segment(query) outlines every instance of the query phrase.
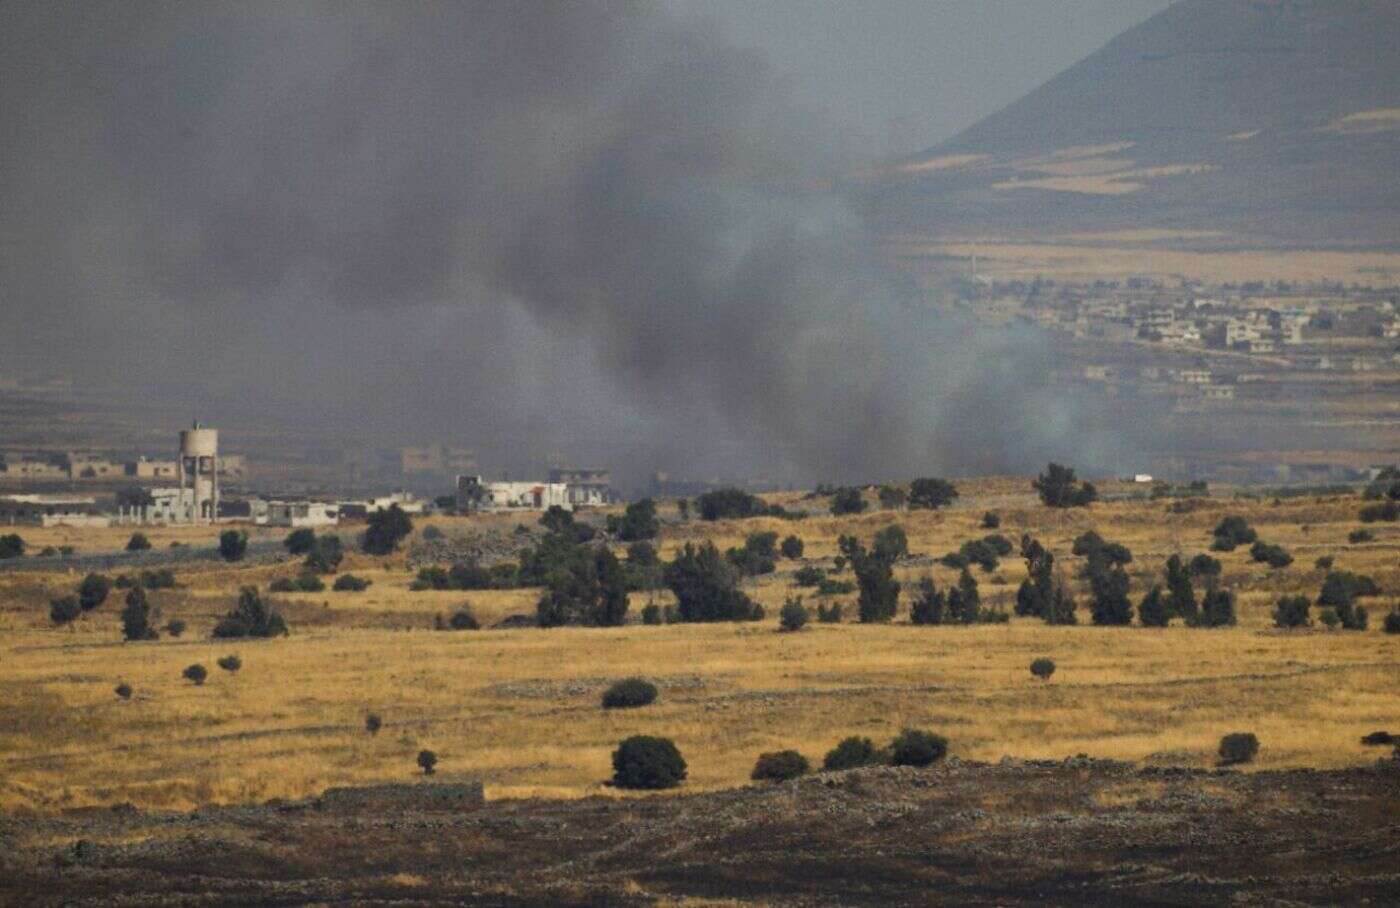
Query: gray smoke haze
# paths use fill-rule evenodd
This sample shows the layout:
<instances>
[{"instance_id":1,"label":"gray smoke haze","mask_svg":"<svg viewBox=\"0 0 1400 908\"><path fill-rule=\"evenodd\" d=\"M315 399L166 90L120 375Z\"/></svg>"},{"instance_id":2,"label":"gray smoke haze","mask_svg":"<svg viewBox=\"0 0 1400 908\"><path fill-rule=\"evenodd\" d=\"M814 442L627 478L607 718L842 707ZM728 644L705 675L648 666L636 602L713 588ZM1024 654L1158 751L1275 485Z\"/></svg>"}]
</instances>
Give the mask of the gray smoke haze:
<instances>
[{"instance_id":1,"label":"gray smoke haze","mask_svg":"<svg viewBox=\"0 0 1400 908\"><path fill-rule=\"evenodd\" d=\"M477 445L489 465L520 467L552 451L629 470L742 471L797 479L876 478L934 471L1024 469L1054 455L1103 466L1129 447L1117 433L1041 387L1052 353L1037 336L978 332L971 324L934 316L875 258L858 210L828 188L834 175L868 162L868 149L841 146L842 128L806 108L760 52L739 44L717 23L664 4L604 1L571 3L7 4L0 11L0 270L6 322L28 337L56 343L90 379L187 382L218 417L218 400L385 443L445 439Z\"/></svg>"}]
</instances>

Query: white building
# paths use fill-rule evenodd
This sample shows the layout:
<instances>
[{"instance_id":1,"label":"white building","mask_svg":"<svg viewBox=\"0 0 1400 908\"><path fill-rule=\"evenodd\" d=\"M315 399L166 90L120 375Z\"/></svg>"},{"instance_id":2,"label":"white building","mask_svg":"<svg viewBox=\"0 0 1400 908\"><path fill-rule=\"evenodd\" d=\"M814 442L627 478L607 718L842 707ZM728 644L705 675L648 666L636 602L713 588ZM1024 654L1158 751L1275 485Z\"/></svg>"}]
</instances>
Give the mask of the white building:
<instances>
[{"instance_id":1,"label":"white building","mask_svg":"<svg viewBox=\"0 0 1400 908\"><path fill-rule=\"evenodd\" d=\"M336 525L339 519L339 507L333 503L309 501L275 501L267 501L267 514L265 521L267 525L296 528L329 526Z\"/></svg>"},{"instance_id":2,"label":"white building","mask_svg":"<svg viewBox=\"0 0 1400 908\"><path fill-rule=\"evenodd\" d=\"M574 504L570 499L569 486L565 483L527 481L523 482L483 482L480 476L463 475L458 477L458 506L464 510L475 509L490 513L531 510L545 510L556 505L566 510L573 510Z\"/></svg>"}]
</instances>

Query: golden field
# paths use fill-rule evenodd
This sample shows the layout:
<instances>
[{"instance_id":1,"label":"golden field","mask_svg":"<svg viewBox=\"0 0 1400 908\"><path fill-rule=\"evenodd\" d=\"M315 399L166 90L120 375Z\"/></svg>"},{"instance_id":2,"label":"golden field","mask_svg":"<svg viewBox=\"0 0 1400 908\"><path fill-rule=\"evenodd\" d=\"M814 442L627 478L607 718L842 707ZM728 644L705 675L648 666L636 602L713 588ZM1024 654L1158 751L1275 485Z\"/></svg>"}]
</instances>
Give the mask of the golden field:
<instances>
[{"instance_id":1,"label":"golden field","mask_svg":"<svg viewBox=\"0 0 1400 908\"><path fill-rule=\"evenodd\" d=\"M164 621L180 617L190 626L182 638L124 644L118 619L121 591L70 627L54 628L47 618L48 598L73 589L77 574L0 573L0 808L46 810L117 803L167 807L303 796L336 785L411 778L419 748L437 752L441 779L482 778L491 797L604 794L615 743L636 732L672 736L689 762L688 790L742 785L759 752L793 747L814 760L850 733L886 740L904 726L928 727L948 736L953 754L966 759L1057 758L1078 754L1181 765L1208 765L1222 733L1253 730L1263 745L1255 767L1339 767L1369 762L1379 755L1357 740L1377 728L1400 731L1400 638L1379 630L1400 586L1400 526L1374 524L1375 542L1350 546L1360 499L1205 500L1189 513L1173 513L1167 501L1117 501L1066 513L1036 505L1023 479L963 482L959 505L943 512L875 511L855 517L668 524L661 542L665 555L689 539L712 538L723 548L766 528L803 537L808 562L829 565L840 532L868 539L891 522L905 526L913 554L937 557L982 534L981 514L996 509L1008 539L1029 531L1052 549L1067 577L1078 565L1069 541L1089 527L1132 548L1135 602L1174 551L1189 556L1208 549L1211 528L1225 513L1246 516L1265 540L1287 547L1296 562L1280 572L1251 562L1244 548L1223 556L1225 585L1238 592L1240 626L1225 630L1091 627L1082 592L1079 627L1055 628L1024 618L1002 626L918 627L907 624L909 582L928 572L944 587L956 572L916 562L898 568L905 587L897 622L877 627L848 622L779 634L776 617L799 563L780 560L778 573L745 583L769 614L761 623L435 632L432 618L468 601L485 624L533 609L537 591L411 592L403 558L349 557L343 569L375 580L367 591L276 595L293 632L280 640L211 641L208 632L241 586L295 573L296 564L175 566L182 588L151 593ZM1323 575L1312 563L1326 553L1342 568L1374 576L1386 595L1366 601L1372 624L1368 631L1274 630L1269 611L1283 593L1316 594ZM605 713L598 700L608 682L637 673L662 688L657 705ZM1010 604L1025 568L1014 554L991 576L976 570L984 602ZM514 525L517 518L433 518L448 535ZM1045 654L1059 665L1049 683L1031 677L1027 664ZM184 681L180 671L198 661L212 673L203 687ZM235 675L216 669L215 659L234 652L244 664ZM384 718L377 736L363 730L369 711ZM122 680L136 691L128 702L112 694ZM180 530L192 544L214 532ZM649 596L632 594L634 617Z\"/></svg>"}]
</instances>

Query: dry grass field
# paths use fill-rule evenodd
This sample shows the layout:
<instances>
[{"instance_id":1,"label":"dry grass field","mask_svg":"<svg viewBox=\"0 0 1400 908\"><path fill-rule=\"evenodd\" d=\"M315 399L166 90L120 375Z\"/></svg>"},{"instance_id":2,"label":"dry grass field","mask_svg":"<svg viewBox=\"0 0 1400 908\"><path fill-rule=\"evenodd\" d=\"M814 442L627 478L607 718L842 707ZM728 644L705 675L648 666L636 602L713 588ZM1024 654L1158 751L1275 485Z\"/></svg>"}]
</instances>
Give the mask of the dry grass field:
<instances>
[{"instance_id":1,"label":"dry grass field","mask_svg":"<svg viewBox=\"0 0 1400 908\"><path fill-rule=\"evenodd\" d=\"M850 733L886 740L905 725L932 728L949 737L953 755L978 760L1087 755L1190 767L1210 765L1221 734L1253 730L1263 743L1255 768L1355 766L1377 757L1357 739L1379 727L1400 732L1400 637L1379 630L1400 586L1400 526L1373 524L1374 542L1348 545L1361 501L1355 497L1201 501L1189 513L1174 513L1167 501L1116 501L1064 513L1038 506L1023 479L966 482L959 506L940 512L873 511L856 517L667 523L662 553L702 537L726 547L761 529L803 537L808 562L829 565L841 532L866 539L893 522L905 526L915 558L896 572L905 585L896 622L875 626L847 623L810 625L799 634L778 633L776 616L801 562L779 561L778 572L745 584L769 615L760 623L440 632L432 620L468 600L486 626L509 614L533 612L537 591L412 592L403 554L381 560L353 554L342 568L375 581L367 591L276 595L291 636L269 641L213 641L208 633L240 587L294 574L296 564L178 566L179 589L152 593L163 616L188 622L185 635L142 644L121 642L119 593L72 625L56 629L47 618L48 599L73 588L76 574L0 573L0 808L41 810L127 802L150 808L309 795L329 786L411 778L419 749L435 750L442 779L481 778L490 797L607 794L610 752L621 738L640 732L671 736L689 761L688 791L742 785L758 753L792 746L814 760ZM1052 549L1068 578L1081 560L1070 556L1070 540L1089 527L1131 548L1134 603L1174 551L1189 556L1208 549L1211 527L1225 514L1243 514L1267 540L1291 550L1296 562L1279 572L1251 562L1244 548L1223 556L1225 585L1239 594L1239 627L1219 630L1092 627L1082 590L1079 627L1047 627L1034 618L976 627L916 627L907 623L909 583L928 572L944 587L956 573L926 562L981 534L980 517L988 509L999 512L1006 537L1032 532ZM1269 612L1282 593L1316 594L1324 573L1313 566L1320 555L1375 578L1386 594L1370 601L1370 630L1275 630ZM660 701L640 710L604 712L598 698L609 681L638 673L658 682ZM1026 569L1014 553L990 576L977 570L984 601L1009 607ZM515 524L512 519L434 518L448 536ZM1045 654L1059 665L1050 682L1033 679L1027 664ZM212 673L202 687L185 682L180 671L198 661ZM215 668L215 659L234 652L243 660L236 675ZM384 719L377 736L363 728L370 711ZM127 702L112 693L119 681L135 689ZM632 594L634 618L649 596Z\"/></svg>"}]
</instances>

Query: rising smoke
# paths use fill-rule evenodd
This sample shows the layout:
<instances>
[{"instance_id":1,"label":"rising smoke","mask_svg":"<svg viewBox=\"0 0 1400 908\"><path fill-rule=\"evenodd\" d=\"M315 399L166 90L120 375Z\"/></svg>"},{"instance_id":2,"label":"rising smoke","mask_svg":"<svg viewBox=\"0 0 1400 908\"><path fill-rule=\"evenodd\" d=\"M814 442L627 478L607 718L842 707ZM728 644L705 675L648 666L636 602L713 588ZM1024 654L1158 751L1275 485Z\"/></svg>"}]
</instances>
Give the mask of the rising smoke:
<instances>
[{"instance_id":1,"label":"rising smoke","mask_svg":"<svg viewBox=\"0 0 1400 908\"><path fill-rule=\"evenodd\" d=\"M489 3L220 5L7 3L0 13L0 123L1 162L0 261L8 320L36 338L55 338L90 377L139 382L180 374L210 397L384 441L446 438L474 443L495 465L525 466L551 450L632 470L764 473L803 479L865 479L954 470L1024 469L1054 455L1102 465L1121 444L1042 386L1051 354L1036 336L980 332L966 321L934 316L875 257L859 209L833 190L837 174L862 163L858 150L833 147L837 129L794 104L763 58L704 21L648 2Z\"/></svg>"}]
</instances>

